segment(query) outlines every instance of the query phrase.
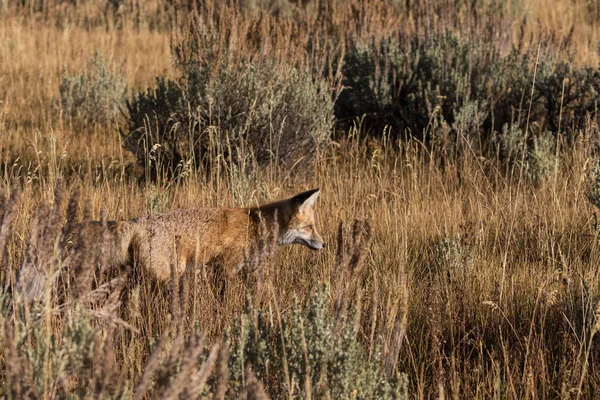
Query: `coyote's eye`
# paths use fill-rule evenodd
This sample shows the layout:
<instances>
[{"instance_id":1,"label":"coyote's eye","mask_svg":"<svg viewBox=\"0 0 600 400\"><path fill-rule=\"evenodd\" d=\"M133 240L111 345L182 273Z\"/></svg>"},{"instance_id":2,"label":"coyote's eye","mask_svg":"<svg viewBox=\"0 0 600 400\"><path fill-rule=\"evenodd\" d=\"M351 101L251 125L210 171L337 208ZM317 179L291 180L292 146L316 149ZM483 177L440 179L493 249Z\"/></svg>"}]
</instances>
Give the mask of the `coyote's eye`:
<instances>
[{"instance_id":1,"label":"coyote's eye","mask_svg":"<svg viewBox=\"0 0 600 400\"><path fill-rule=\"evenodd\" d=\"M307 230L312 231L313 229L313 225L307 225L306 228Z\"/></svg>"}]
</instances>

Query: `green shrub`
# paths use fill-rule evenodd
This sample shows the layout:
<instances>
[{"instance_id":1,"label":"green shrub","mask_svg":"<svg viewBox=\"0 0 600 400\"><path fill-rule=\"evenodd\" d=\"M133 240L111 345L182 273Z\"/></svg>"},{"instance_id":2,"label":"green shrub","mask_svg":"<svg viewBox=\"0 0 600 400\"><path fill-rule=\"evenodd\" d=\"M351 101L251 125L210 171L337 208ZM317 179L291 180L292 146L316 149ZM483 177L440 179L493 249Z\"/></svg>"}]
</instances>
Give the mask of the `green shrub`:
<instances>
[{"instance_id":1,"label":"green shrub","mask_svg":"<svg viewBox=\"0 0 600 400\"><path fill-rule=\"evenodd\" d=\"M123 386L115 385L117 381L111 337L115 331L111 328L97 326L90 316L91 312L81 308L67 310L64 314L59 329L51 329L49 312L37 303L29 310L21 303L16 303L14 316L7 318L8 310L2 309L3 335L3 356L9 356L3 389L4 393L10 393L9 398L42 398L50 394L58 398L109 398L127 390L125 383L121 382Z\"/></svg>"},{"instance_id":2,"label":"green shrub","mask_svg":"<svg viewBox=\"0 0 600 400\"><path fill-rule=\"evenodd\" d=\"M89 58L86 70L79 74L69 75L64 71L59 89L59 99L61 111L66 115L71 117L79 123L104 123L109 122L117 116L124 99L126 88L124 80L116 71L110 69L101 53L97 52Z\"/></svg>"},{"instance_id":3,"label":"green shrub","mask_svg":"<svg viewBox=\"0 0 600 400\"><path fill-rule=\"evenodd\" d=\"M599 209L600 209L600 158L595 158L592 163L590 170L587 177L587 185L586 196L592 205Z\"/></svg>"},{"instance_id":4,"label":"green shrub","mask_svg":"<svg viewBox=\"0 0 600 400\"><path fill-rule=\"evenodd\" d=\"M231 336L230 379L232 391L241 391L245 366L250 365L252 369L265 384L273 398L281 398L290 393L299 398L311 397L324 398L390 399L407 398L406 388L407 380L403 374L394 380L384 374L380 368L381 362L379 354L369 359L367 352L360 342L354 316L349 314L335 319L329 308L329 295L325 288L320 287L313 292L303 307L297 303L280 325L276 323L277 317L261 311L247 311L236 323Z\"/></svg>"},{"instance_id":5,"label":"green shrub","mask_svg":"<svg viewBox=\"0 0 600 400\"><path fill-rule=\"evenodd\" d=\"M536 122L552 132L562 131L581 128L587 114L597 115L596 110L600 95L600 71L592 68L576 68L568 61L557 61L556 55L542 48L538 59L537 51L524 51L515 46L505 55L499 43L472 36L458 38L453 32L414 38L407 42L397 38L389 38L377 43L359 43L351 47L345 57L343 69L345 89L336 103L336 116L344 122L363 116L376 135L380 134L385 126L390 126L393 133L403 135L407 129L416 137L423 137L437 109L456 135L460 130L469 139L475 139L474 132L486 145L500 127L515 125L522 129ZM535 86L532 97L531 90L535 74Z\"/></svg>"},{"instance_id":6,"label":"green shrub","mask_svg":"<svg viewBox=\"0 0 600 400\"><path fill-rule=\"evenodd\" d=\"M193 153L194 147L201 144L195 142L193 133L196 126L196 114L193 110L189 109L184 97L184 93L177 83L157 77L157 87L137 94L131 101L127 100L126 105L128 113L128 131L121 131L124 147L136 155L138 163L144 167L147 174L151 174L154 180L159 169L168 166L173 171L189 153ZM202 135L198 134L198 140L203 139Z\"/></svg>"},{"instance_id":7,"label":"green shrub","mask_svg":"<svg viewBox=\"0 0 600 400\"><path fill-rule=\"evenodd\" d=\"M490 55L484 51L483 45L475 40L465 43L452 34L448 34L426 38L415 37L406 44L390 37L378 43L360 43L350 48L344 61L344 84L347 88L340 96L336 105L336 117L346 120L365 115L367 123L373 127L376 134L382 131L384 126L389 125L395 134L399 135L408 130L419 137L426 128L435 109L440 108L443 118L452 125L455 121L454 114L465 114L459 110L467 104L486 104L487 96L481 95L480 91L486 77L478 72L491 68Z\"/></svg>"},{"instance_id":8,"label":"green shrub","mask_svg":"<svg viewBox=\"0 0 600 400\"><path fill-rule=\"evenodd\" d=\"M499 142L500 157L508 168L515 167L523 167L524 176L534 182L538 182L551 174L555 167L558 160L555 151L556 140L551 132L547 131L536 135L530 138L526 138L523 130L519 128L516 124L510 126L505 124L501 133L494 138L494 142Z\"/></svg>"},{"instance_id":9,"label":"green shrub","mask_svg":"<svg viewBox=\"0 0 600 400\"><path fill-rule=\"evenodd\" d=\"M576 130L583 128L589 115L598 120L598 103L600 99L600 69L588 67L576 67L570 60L557 62L551 57L544 57L539 65L535 88L534 105L537 109L534 115L533 121L544 121L549 131L554 132Z\"/></svg>"},{"instance_id":10,"label":"green shrub","mask_svg":"<svg viewBox=\"0 0 600 400\"><path fill-rule=\"evenodd\" d=\"M221 156L231 163L244 163L249 159L259 165L278 163L288 168L312 160L322 146L328 143L333 125L333 104L328 86L325 81L291 67L266 62L259 66L249 61L231 64L208 55L197 62L178 64L182 74L180 81L157 79L157 87L141 93L126 103L128 114L128 128L123 134L125 148L136 154L139 163L149 168L150 176L154 178L159 171L173 173L182 161L192 160L196 166L205 166ZM152 148L157 152L156 160L150 159Z\"/></svg>"},{"instance_id":11,"label":"green shrub","mask_svg":"<svg viewBox=\"0 0 600 400\"><path fill-rule=\"evenodd\" d=\"M528 155L528 164L527 169L528 177L534 182L542 180L552 174L557 161L555 151L555 139L551 132L547 131L533 138L533 145Z\"/></svg>"}]
</instances>

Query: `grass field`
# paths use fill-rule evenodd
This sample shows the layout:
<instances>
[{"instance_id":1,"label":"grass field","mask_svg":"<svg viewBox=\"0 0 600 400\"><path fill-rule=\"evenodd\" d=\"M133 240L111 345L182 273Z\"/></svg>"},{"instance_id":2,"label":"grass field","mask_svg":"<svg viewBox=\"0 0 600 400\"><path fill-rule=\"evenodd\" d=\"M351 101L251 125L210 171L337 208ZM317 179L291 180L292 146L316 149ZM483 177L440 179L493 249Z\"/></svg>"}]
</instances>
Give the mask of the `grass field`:
<instances>
[{"instance_id":1,"label":"grass field","mask_svg":"<svg viewBox=\"0 0 600 400\"><path fill-rule=\"evenodd\" d=\"M596 334L600 327L600 252L594 192L600 189L600 174L595 159L600 133L597 114L600 8L592 1L391 1L246 1L227 8L209 0L200 6L170 1L65 2L25 0L18 6L0 0L0 277L1 289L0 394L8 398L569 398L595 398L600 390L600 352ZM440 39L450 32L471 50L484 39L483 51L437 55L426 49L427 59L453 59L435 85L421 77L412 107L425 122L421 133L409 130L422 123L394 107L379 98L363 117L335 109L330 138L309 161L295 166L276 159L264 164L253 159L251 148L228 150L212 138L202 159L183 159L183 167L148 178L149 149L144 160L124 147L124 135L131 125L125 101L157 85L156 77L182 81L189 69L173 51L178 44L191 53L189 27L199 30L200 60L210 60L210 87L224 86L214 102L246 95L237 80L238 65L254 65L287 90L287 67L325 83L333 100L351 104L342 94L349 57L361 44L372 43L374 57L395 53L380 42ZM225 299L217 294L209 271L192 272L166 286L147 280L136 281L102 263L102 243L81 243L83 256L68 264L64 233L78 220L118 220L179 208L249 205L281 198L315 187L322 188L317 208L319 230L329 247L318 253L298 245L279 249L275 260L263 260L252 270L235 277ZM106 103L93 86L69 109L64 81L88 70L97 51L108 71L106 81L120 80L124 89L118 101ZM513 48L529 56L527 81L515 102L501 100L518 89L506 69L487 79L486 73ZM27 283L23 270L44 277L43 298L30 303L17 296L19 286ZM385 75L397 59L385 59L369 73L383 97ZM206 131L236 131L239 120L222 118L201 127ZM418 75L425 67L409 71L416 56L404 58L394 75ZM467 59L466 76L456 73L456 84L445 91L454 66ZM497 124L503 114L513 117L516 136ZM304 106L316 98L291 90L290 99ZM485 84L464 83L480 68ZM413 82L408 78L396 87L401 94ZM270 134L282 134L269 118ZM290 109L289 120L305 122ZM153 130L150 119L138 129ZM262 98L258 94L247 103L253 106ZM560 62L570 67L563 77Z\"/></svg>"}]
</instances>

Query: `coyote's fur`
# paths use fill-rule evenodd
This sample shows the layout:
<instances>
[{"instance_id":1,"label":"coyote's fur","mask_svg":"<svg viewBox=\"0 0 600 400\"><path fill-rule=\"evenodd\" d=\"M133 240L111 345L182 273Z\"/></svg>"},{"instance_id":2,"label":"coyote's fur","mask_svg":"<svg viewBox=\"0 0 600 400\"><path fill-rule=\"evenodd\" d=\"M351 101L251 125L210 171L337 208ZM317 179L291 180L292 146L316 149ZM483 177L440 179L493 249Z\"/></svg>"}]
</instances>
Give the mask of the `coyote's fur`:
<instances>
[{"instance_id":1,"label":"coyote's fur","mask_svg":"<svg viewBox=\"0 0 600 400\"><path fill-rule=\"evenodd\" d=\"M216 208L180 209L163 213L146 215L125 221L108 221L104 229L102 223L95 221L81 224L78 229L86 238L100 244L104 236L109 238L109 265L123 265L129 262L132 254L138 262L152 275L159 280L166 280L170 278L172 265L178 275L183 274L185 268L213 263L219 263L227 274L234 272L240 268L249 252L251 246L265 231L277 234L276 244L280 245L293 244L302 244L314 250L321 250L325 245L315 226L314 204L319 194L319 189L314 189L284 200L252 208ZM102 230L108 228L108 235Z\"/></svg>"}]
</instances>

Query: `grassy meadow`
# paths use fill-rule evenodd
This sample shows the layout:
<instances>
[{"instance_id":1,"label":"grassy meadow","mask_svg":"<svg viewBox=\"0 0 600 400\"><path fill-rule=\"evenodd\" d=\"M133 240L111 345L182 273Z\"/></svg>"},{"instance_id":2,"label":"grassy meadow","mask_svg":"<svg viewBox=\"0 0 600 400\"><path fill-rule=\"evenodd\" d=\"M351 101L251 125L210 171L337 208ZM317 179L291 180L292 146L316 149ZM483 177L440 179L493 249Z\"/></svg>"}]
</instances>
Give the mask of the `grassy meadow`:
<instances>
[{"instance_id":1,"label":"grassy meadow","mask_svg":"<svg viewBox=\"0 0 600 400\"><path fill-rule=\"evenodd\" d=\"M600 391L600 262L599 235L600 181L598 107L600 96L600 6L588 0L434 1L363 0L192 2L161 0L133 1L0 0L0 391L2 398L283 398L594 399ZM119 220L179 208L255 205L317 187L321 188L317 226L328 246L319 253L298 245L280 248L274 258L269 243L259 246L245 270L239 273L220 296L211 266L189 272L165 286L105 263L106 245L85 239L68 244L68 233L80 220ZM21 293L36 282L44 294L30 302Z\"/></svg>"}]
</instances>

